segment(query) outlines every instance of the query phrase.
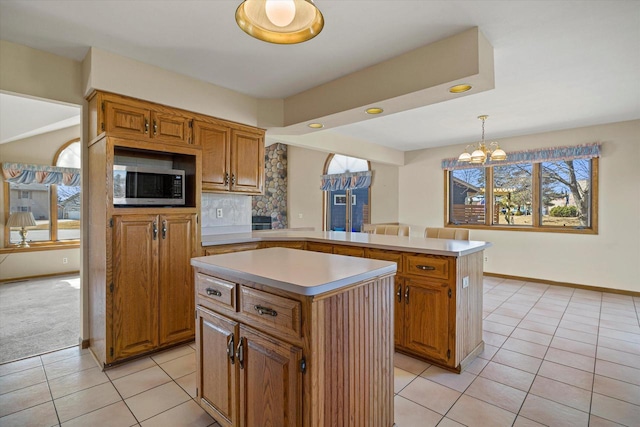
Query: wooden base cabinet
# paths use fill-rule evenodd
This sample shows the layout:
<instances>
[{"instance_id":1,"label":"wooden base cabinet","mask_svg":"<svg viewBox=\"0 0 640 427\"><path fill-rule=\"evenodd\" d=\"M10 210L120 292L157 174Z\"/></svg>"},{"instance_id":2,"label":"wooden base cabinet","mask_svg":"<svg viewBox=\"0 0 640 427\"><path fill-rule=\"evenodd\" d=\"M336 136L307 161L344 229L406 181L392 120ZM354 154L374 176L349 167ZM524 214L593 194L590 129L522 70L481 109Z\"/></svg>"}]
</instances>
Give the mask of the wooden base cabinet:
<instances>
[{"instance_id":1,"label":"wooden base cabinet","mask_svg":"<svg viewBox=\"0 0 640 427\"><path fill-rule=\"evenodd\" d=\"M196 330L196 401L224 427L251 427L274 426L283 427L352 426L393 427L393 367L392 276L378 277L367 282L354 284L339 292L307 297L272 288L253 282L246 282L219 272L213 273L196 268L197 325Z\"/></svg>"},{"instance_id":2,"label":"wooden base cabinet","mask_svg":"<svg viewBox=\"0 0 640 427\"><path fill-rule=\"evenodd\" d=\"M113 350L110 362L116 361L150 351L162 346L187 340L194 336L195 328L194 322L193 277L189 260L195 256L195 214L129 214L113 216Z\"/></svg>"}]
</instances>

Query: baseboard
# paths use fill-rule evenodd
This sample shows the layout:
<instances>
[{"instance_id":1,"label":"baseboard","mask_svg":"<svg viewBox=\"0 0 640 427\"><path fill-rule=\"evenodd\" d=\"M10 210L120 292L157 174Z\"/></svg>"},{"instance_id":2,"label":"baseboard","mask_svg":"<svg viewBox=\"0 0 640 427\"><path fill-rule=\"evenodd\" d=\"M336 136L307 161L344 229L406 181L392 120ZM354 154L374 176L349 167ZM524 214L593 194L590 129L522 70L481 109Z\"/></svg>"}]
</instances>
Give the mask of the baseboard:
<instances>
[{"instance_id":1,"label":"baseboard","mask_svg":"<svg viewBox=\"0 0 640 427\"><path fill-rule=\"evenodd\" d=\"M90 341L89 339L85 339L83 340L80 336L79 341L79 345L81 349L84 349L89 348Z\"/></svg>"},{"instance_id":2,"label":"baseboard","mask_svg":"<svg viewBox=\"0 0 640 427\"><path fill-rule=\"evenodd\" d=\"M76 270L75 271L63 272L47 274L30 276L20 277L14 278L0 279L0 283L11 282L16 282L37 279L59 276L78 275L80 271Z\"/></svg>"},{"instance_id":3,"label":"baseboard","mask_svg":"<svg viewBox=\"0 0 640 427\"><path fill-rule=\"evenodd\" d=\"M601 292L605 292L630 296L635 297L640 297L640 292L595 286L553 281L549 280L509 275L495 273L483 272L485 276L530 282L547 284L557 286L569 287L579 289Z\"/></svg>"}]
</instances>

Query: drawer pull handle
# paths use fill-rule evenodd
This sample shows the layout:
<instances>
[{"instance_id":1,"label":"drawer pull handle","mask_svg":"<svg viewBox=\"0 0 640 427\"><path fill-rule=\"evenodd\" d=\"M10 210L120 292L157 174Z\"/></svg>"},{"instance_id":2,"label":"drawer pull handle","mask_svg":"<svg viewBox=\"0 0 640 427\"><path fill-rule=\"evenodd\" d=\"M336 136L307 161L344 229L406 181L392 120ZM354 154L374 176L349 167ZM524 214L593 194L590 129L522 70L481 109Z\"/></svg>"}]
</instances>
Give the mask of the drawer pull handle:
<instances>
[{"instance_id":1,"label":"drawer pull handle","mask_svg":"<svg viewBox=\"0 0 640 427\"><path fill-rule=\"evenodd\" d=\"M277 312L276 311L269 308L264 307L259 305L255 305L254 308L260 315L265 315L277 316Z\"/></svg>"},{"instance_id":2,"label":"drawer pull handle","mask_svg":"<svg viewBox=\"0 0 640 427\"><path fill-rule=\"evenodd\" d=\"M211 288L206 288L206 291L207 295L211 296L215 296L219 297L222 296L221 292L218 290Z\"/></svg>"},{"instance_id":3,"label":"drawer pull handle","mask_svg":"<svg viewBox=\"0 0 640 427\"><path fill-rule=\"evenodd\" d=\"M432 271L436 269L436 267L427 265L417 265L416 267L419 269L426 271Z\"/></svg>"}]
</instances>

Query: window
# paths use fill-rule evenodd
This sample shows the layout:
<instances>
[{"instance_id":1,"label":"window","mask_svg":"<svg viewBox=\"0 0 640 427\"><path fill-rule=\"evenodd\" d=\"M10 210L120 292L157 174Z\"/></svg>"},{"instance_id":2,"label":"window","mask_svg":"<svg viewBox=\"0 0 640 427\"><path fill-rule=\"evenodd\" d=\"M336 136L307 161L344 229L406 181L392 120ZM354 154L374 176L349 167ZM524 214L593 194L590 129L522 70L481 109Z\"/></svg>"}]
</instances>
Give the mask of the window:
<instances>
[{"instance_id":1,"label":"window","mask_svg":"<svg viewBox=\"0 0 640 427\"><path fill-rule=\"evenodd\" d=\"M31 173L29 180L25 177L17 182L8 182L5 186L9 196L9 213L21 211L32 212L38 226L28 230L27 238L31 242L39 242L48 243L64 241L75 241L80 239L81 188L79 184L79 172L77 168L79 161L80 143L78 138L68 142L61 147L54 159L55 167L14 164L16 174L28 169ZM18 243L21 239L18 229L5 230L5 246Z\"/></svg>"},{"instance_id":2,"label":"window","mask_svg":"<svg viewBox=\"0 0 640 427\"><path fill-rule=\"evenodd\" d=\"M325 229L333 231L361 231L363 224L370 223L370 188L371 178L370 165L367 160L336 154L330 154L325 164L325 173L322 177L322 188L325 193L324 205L325 221ZM348 199L352 203L347 203Z\"/></svg>"},{"instance_id":3,"label":"window","mask_svg":"<svg viewBox=\"0 0 640 427\"><path fill-rule=\"evenodd\" d=\"M597 187L599 144L590 144L585 146L570 147L514 153L504 162L489 162L483 167L457 163L454 158L443 161L447 183L446 209L448 226L462 226L466 228L494 228L503 230L554 231L574 233L597 233Z\"/></svg>"}]
</instances>

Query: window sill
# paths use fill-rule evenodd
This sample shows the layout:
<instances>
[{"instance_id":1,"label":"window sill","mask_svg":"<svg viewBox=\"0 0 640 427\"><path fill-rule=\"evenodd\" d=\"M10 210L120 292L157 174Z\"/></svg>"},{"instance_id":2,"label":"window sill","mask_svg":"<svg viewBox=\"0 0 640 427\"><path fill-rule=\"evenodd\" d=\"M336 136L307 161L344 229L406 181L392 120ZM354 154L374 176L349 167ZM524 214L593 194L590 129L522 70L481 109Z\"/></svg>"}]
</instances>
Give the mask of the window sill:
<instances>
[{"instance_id":1,"label":"window sill","mask_svg":"<svg viewBox=\"0 0 640 427\"><path fill-rule=\"evenodd\" d=\"M539 226L541 227L523 226L493 225L492 226L471 224L446 224L445 227L450 228L455 228L474 229L483 230L506 231L531 232L565 233L566 234L578 234L597 235L598 233L597 229L590 228L558 227L549 227Z\"/></svg>"},{"instance_id":2,"label":"window sill","mask_svg":"<svg viewBox=\"0 0 640 427\"><path fill-rule=\"evenodd\" d=\"M58 242L31 242L29 247L18 247L14 244L10 244L10 245L4 248L0 248L0 254L21 253L41 251L59 250L66 249L73 249L80 248L80 244L79 240L70 240L72 241Z\"/></svg>"}]
</instances>

